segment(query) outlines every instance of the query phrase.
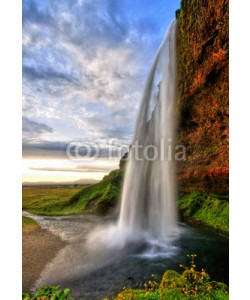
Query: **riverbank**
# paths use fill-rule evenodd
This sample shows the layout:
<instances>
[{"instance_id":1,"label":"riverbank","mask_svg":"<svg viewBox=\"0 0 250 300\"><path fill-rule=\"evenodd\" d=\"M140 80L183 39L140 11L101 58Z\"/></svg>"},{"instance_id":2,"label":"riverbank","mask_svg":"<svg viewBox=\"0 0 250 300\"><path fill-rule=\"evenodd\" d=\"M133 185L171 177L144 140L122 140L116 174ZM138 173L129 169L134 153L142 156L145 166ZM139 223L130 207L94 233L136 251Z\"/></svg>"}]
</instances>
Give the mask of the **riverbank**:
<instances>
[{"instance_id":1,"label":"riverbank","mask_svg":"<svg viewBox=\"0 0 250 300\"><path fill-rule=\"evenodd\" d=\"M30 292L30 290L38 278L48 262L49 262L56 256L57 252L65 246L66 242L61 240L59 237L53 234L49 231L41 228L39 226L33 219L29 218L24 218L23 224L22 243L22 288L23 292ZM33 224L27 226L26 223ZM27 219L33 220L31 221Z\"/></svg>"},{"instance_id":2,"label":"riverbank","mask_svg":"<svg viewBox=\"0 0 250 300\"><path fill-rule=\"evenodd\" d=\"M103 240L95 239L90 244L85 242L88 235L92 232L91 236L96 238L96 231L92 231L97 228L102 229L109 228L110 223L110 219L106 218L102 218L95 215L82 215L80 216L50 217L44 216L34 217L43 228L49 228L52 232L56 232L64 237L68 244L56 254L56 258L51 260L48 269L46 266L36 285L37 289L43 286L55 286L60 285L60 289L66 288L70 288L75 299L102 299L106 297L110 299L121 291L125 287L129 289L143 289L143 284L151 279L151 274L155 274L159 280L163 275L166 270L170 270L181 271L179 264L182 263L188 266L190 262L186 254L197 253L197 270L205 269L213 280L228 283L228 240L211 232L205 231L200 228L194 228L181 223L178 224L180 233L172 245L160 246L156 249L150 240L143 242L139 241L133 245L129 244L122 249L109 247L111 240Z\"/></svg>"},{"instance_id":3,"label":"riverbank","mask_svg":"<svg viewBox=\"0 0 250 300\"><path fill-rule=\"evenodd\" d=\"M206 228L228 237L229 235L229 199L228 195L221 195L201 193L186 193L179 196L178 204L178 208L180 213L181 220L192 226Z\"/></svg>"},{"instance_id":4,"label":"riverbank","mask_svg":"<svg viewBox=\"0 0 250 300\"><path fill-rule=\"evenodd\" d=\"M124 169L113 171L102 179L99 183L83 188L79 187L75 188L65 187L56 187L51 188L43 187L31 187L23 189L23 210L36 214L41 215L53 216L64 215L91 214L106 215L114 210L121 196L122 184L124 173ZM229 195L221 195L195 192L193 193L183 193L179 195L177 203L177 208L179 212L181 220L191 225L206 228L227 236L229 235Z\"/></svg>"}]
</instances>

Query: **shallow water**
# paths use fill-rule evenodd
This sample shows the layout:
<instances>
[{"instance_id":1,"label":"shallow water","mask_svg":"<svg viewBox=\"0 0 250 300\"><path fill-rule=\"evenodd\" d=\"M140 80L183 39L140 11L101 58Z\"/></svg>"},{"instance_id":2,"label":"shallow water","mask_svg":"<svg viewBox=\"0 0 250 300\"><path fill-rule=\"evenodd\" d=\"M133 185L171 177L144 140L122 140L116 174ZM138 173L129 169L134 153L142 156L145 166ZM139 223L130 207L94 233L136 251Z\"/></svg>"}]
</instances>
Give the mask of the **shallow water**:
<instances>
[{"instance_id":1,"label":"shallow water","mask_svg":"<svg viewBox=\"0 0 250 300\"><path fill-rule=\"evenodd\" d=\"M174 241L173 239L170 245L162 245L152 242L131 243L125 247L120 249L110 247L104 243L90 243L88 238L90 233L97 227L106 227L112 220L108 218L102 218L91 215L56 217L38 216L24 213L24 215L31 216L39 223L41 227L49 230L60 237L68 243L46 267L42 273L34 288L37 288L44 285L59 285L62 287L68 287L72 289L72 295L77 299L99 299L112 296L121 290L124 286L138 288L142 288L145 281L149 280L152 274L156 274L160 279L166 269L172 269L180 271L179 264L182 263L188 265L188 261L187 254L194 253L198 254L197 263L197 269L204 267L213 279L222 281L228 284L228 239L202 229L191 227L179 222L179 234ZM102 245L98 250L97 245Z\"/></svg>"}]
</instances>

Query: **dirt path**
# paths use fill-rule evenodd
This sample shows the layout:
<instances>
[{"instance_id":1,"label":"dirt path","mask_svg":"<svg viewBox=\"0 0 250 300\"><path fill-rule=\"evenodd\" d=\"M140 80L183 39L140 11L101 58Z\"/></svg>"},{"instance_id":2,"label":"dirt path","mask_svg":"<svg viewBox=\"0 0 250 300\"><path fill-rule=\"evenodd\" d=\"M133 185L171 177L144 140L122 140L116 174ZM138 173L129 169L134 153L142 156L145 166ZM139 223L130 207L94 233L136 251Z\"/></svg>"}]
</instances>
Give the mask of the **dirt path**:
<instances>
[{"instance_id":1,"label":"dirt path","mask_svg":"<svg viewBox=\"0 0 250 300\"><path fill-rule=\"evenodd\" d=\"M29 292L32 286L39 277L46 264L50 261L55 257L57 252L67 244L58 237L47 230L39 228L35 230L27 232L23 232L22 241L22 286L23 292Z\"/></svg>"}]
</instances>

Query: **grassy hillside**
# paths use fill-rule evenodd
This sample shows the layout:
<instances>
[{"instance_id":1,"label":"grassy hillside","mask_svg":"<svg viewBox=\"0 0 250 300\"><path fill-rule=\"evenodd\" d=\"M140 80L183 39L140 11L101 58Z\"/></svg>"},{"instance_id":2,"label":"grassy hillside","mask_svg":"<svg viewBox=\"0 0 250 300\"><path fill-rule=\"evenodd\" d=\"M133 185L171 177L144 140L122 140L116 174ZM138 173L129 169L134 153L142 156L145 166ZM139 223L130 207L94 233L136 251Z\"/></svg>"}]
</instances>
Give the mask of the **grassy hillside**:
<instances>
[{"instance_id":1,"label":"grassy hillside","mask_svg":"<svg viewBox=\"0 0 250 300\"><path fill-rule=\"evenodd\" d=\"M195 225L201 225L209 227L215 230L225 234L229 234L229 208L228 195L222 195L199 193L192 193L190 194L182 194L178 202L178 207L180 211L182 217L187 223Z\"/></svg>"},{"instance_id":2,"label":"grassy hillside","mask_svg":"<svg viewBox=\"0 0 250 300\"><path fill-rule=\"evenodd\" d=\"M108 212L112 208L113 208L118 201L121 192L121 188L123 177L123 170L116 170L113 171L103 178L103 180L96 184L85 188L73 196L70 200L65 208L66 210L70 209L73 213L82 213L80 212L91 213L104 214Z\"/></svg>"},{"instance_id":3,"label":"grassy hillside","mask_svg":"<svg viewBox=\"0 0 250 300\"><path fill-rule=\"evenodd\" d=\"M115 170L103 178L103 180L96 184L86 187L69 187L65 186L55 187L31 187L23 189L23 210L33 213L43 215L65 215L74 214L91 213L104 214L108 212L110 208L114 207L115 203L117 203L121 190L121 186L123 175L123 170Z\"/></svg>"}]
</instances>

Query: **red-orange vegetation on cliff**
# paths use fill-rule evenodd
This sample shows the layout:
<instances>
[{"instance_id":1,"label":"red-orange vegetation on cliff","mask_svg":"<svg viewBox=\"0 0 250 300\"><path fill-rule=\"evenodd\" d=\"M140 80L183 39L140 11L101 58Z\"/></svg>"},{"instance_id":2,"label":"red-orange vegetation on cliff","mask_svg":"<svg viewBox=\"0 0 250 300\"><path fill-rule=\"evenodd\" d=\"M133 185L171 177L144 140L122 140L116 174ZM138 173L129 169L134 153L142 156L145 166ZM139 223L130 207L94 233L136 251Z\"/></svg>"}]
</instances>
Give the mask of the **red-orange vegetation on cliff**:
<instances>
[{"instance_id":1,"label":"red-orange vegetation on cliff","mask_svg":"<svg viewBox=\"0 0 250 300\"><path fill-rule=\"evenodd\" d=\"M177 167L179 182L181 191L192 192L196 191L207 192L212 192L224 194L228 192L228 170L229 166L228 162L229 118L229 100L228 59L229 55L228 18L229 11L228 0L217 1L183 0L181 4L181 9L178 20L177 47L178 51L177 55L178 61L178 97L177 102L180 122L178 143L185 145L187 150L186 161L179 161Z\"/></svg>"}]
</instances>

